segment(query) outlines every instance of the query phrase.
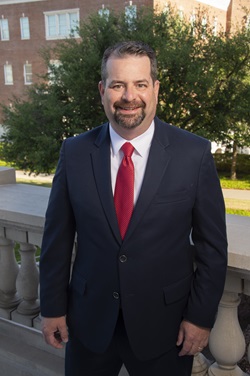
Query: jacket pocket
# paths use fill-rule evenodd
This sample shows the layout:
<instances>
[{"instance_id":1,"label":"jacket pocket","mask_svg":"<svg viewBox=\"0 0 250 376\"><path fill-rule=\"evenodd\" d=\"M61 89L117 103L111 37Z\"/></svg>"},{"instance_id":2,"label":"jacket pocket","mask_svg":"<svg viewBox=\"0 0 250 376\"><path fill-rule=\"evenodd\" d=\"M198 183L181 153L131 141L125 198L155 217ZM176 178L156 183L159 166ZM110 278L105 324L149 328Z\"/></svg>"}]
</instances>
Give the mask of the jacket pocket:
<instances>
[{"instance_id":1,"label":"jacket pocket","mask_svg":"<svg viewBox=\"0 0 250 376\"><path fill-rule=\"evenodd\" d=\"M182 191L172 192L173 193L165 194L157 194L153 203L156 204L172 203L185 201L190 199L190 198L186 189Z\"/></svg>"},{"instance_id":2,"label":"jacket pocket","mask_svg":"<svg viewBox=\"0 0 250 376\"><path fill-rule=\"evenodd\" d=\"M193 277L193 273L187 277L170 285L163 288L165 301L166 304L171 304L176 302L186 297L187 298L189 294Z\"/></svg>"}]
</instances>

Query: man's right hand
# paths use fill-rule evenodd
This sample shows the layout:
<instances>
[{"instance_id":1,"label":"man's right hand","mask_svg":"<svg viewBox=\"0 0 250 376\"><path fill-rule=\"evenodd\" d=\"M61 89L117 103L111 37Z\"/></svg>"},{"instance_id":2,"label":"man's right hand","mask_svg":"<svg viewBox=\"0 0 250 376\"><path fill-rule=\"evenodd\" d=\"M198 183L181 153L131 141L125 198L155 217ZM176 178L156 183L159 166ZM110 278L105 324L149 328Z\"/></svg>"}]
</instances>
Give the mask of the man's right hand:
<instances>
[{"instance_id":1,"label":"man's right hand","mask_svg":"<svg viewBox=\"0 0 250 376\"><path fill-rule=\"evenodd\" d=\"M65 316L61 316L63 317L54 317L52 318L42 317L42 330L46 343L57 349L59 349L63 348L63 344L61 343L65 343L68 342L68 333Z\"/></svg>"}]
</instances>

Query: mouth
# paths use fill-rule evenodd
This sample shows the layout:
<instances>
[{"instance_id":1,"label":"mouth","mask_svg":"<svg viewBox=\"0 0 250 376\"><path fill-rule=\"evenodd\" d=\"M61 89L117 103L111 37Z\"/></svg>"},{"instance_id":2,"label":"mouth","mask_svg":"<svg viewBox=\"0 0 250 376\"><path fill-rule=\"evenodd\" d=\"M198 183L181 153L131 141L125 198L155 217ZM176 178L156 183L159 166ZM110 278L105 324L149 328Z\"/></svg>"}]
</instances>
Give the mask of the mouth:
<instances>
[{"instance_id":1,"label":"mouth","mask_svg":"<svg viewBox=\"0 0 250 376\"><path fill-rule=\"evenodd\" d=\"M139 104L131 106L130 104L130 106L121 104L115 104L115 109L121 113L127 114L131 114L138 113L136 112L144 107L140 104L139 106Z\"/></svg>"},{"instance_id":2,"label":"mouth","mask_svg":"<svg viewBox=\"0 0 250 376\"><path fill-rule=\"evenodd\" d=\"M141 107L118 107L119 111L130 112L135 112Z\"/></svg>"}]
</instances>

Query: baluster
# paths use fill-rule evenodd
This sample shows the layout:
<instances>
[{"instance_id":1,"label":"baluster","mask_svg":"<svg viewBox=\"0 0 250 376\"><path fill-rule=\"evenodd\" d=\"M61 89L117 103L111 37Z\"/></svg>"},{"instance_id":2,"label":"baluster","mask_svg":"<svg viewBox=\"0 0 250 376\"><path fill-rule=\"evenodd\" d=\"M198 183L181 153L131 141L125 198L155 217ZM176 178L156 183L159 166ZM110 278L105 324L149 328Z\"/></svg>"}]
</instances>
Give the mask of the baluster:
<instances>
[{"instance_id":1,"label":"baluster","mask_svg":"<svg viewBox=\"0 0 250 376\"><path fill-rule=\"evenodd\" d=\"M209 346L211 353L216 360L217 361L210 366L208 373L209 376L248 376L237 365L245 353L245 339L239 324L238 317L238 306L240 302L240 299L237 293L224 292L221 301L219 305L218 314L214 327L211 332L209 342Z\"/></svg>"},{"instance_id":2,"label":"baluster","mask_svg":"<svg viewBox=\"0 0 250 376\"><path fill-rule=\"evenodd\" d=\"M11 240L4 238L0 237L0 308L4 308L1 310L1 316L5 316L2 314L4 310L5 311L10 310L17 306L20 301L17 293L16 286L16 281L19 270L19 268L15 258L14 249L14 244ZM8 316L4 318L9 318Z\"/></svg>"},{"instance_id":3,"label":"baluster","mask_svg":"<svg viewBox=\"0 0 250 376\"><path fill-rule=\"evenodd\" d=\"M33 245L25 243L20 243L20 250L19 250L21 257L21 265L19 273L17 279L17 289L19 293L23 300L18 306L17 311L19 314L26 315L34 315L40 312L40 307L38 297L38 292L39 274L35 259L36 247Z\"/></svg>"},{"instance_id":4,"label":"baluster","mask_svg":"<svg viewBox=\"0 0 250 376\"><path fill-rule=\"evenodd\" d=\"M205 357L202 353L197 353L194 357L194 359L192 371L192 376L207 376L208 369L212 362Z\"/></svg>"},{"instance_id":5,"label":"baluster","mask_svg":"<svg viewBox=\"0 0 250 376\"><path fill-rule=\"evenodd\" d=\"M248 346L247 358L248 356L248 361L250 364L250 343Z\"/></svg>"}]
</instances>

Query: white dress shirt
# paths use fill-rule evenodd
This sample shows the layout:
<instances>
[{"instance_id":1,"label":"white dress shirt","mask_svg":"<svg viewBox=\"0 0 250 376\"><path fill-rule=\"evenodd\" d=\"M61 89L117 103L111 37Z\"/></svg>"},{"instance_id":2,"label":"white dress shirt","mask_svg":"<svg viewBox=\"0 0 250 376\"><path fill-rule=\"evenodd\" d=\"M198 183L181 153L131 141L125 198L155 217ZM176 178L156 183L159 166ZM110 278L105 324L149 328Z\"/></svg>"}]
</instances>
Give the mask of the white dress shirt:
<instances>
[{"instance_id":1,"label":"white dress shirt","mask_svg":"<svg viewBox=\"0 0 250 376\"><path fill-rule=\"evenodd\" d=\"M154 132L154 120L148 129L144 133L137 137L131 140L127 140L123 138L114 131L111 124L109 124L109 129L111 141L111 146L110 150L111 154L111 180L113 193L114 195L115 188L116 178L119 167L123 157L123 153L121 149L122 145L126 142L130 142L133 146L135 150L132 155L132 160L134 164L135 177L134 192L134 205L138 198L142 184L147 163L150 148Z\"/></svg>"}]
</instances>

